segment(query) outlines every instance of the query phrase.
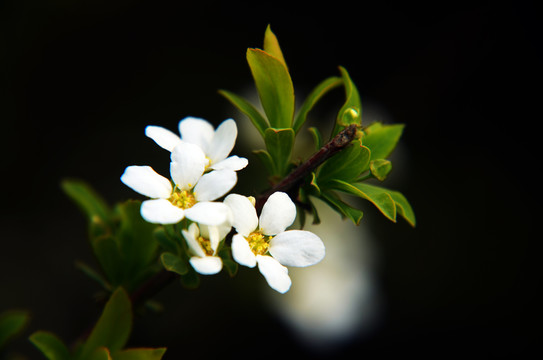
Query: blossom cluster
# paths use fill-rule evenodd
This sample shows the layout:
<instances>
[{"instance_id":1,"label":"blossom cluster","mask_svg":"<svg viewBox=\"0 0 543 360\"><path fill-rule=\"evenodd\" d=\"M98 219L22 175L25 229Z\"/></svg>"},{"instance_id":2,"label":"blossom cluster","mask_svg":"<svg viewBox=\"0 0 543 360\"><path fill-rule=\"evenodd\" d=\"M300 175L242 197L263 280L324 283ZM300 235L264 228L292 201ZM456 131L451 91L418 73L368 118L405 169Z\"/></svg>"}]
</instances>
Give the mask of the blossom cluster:
<instances>
[{"instance_id":1,"label":"blossom cluster","mask_svg":"<svg viewBox=\"0 0 543 360\"><path fill-rule=\"evenodd\" d=\"M222 260L216 252L232 231L231 245L232 257L238 264L253 268L257 266L273 290L284 293L290 289L291 281L286 266L303 267L313 265L322 260L325 254L324 244L318 236L308 231L298 230L286 230L294 223L296 216L296 206L285 192L275 192L269 197L258 217L254 198L232 193L228 194L237 183L237 172L249 165L246 158L230 155L237 137L237 126L233 119L224 120L215 130L212 124L202 118L188 117L179 122L179 135L163 127L151 125L146 127L145 134L164 149L170 152L170 179L159 174L150 166L128 166L121 177L123 183L149 199L142 202L140 214L148 222L159 224L185 224L181 231L190 251L190 264L199 274L210 275L220 272L223 266Z\"/></svg>"}]
</instances>

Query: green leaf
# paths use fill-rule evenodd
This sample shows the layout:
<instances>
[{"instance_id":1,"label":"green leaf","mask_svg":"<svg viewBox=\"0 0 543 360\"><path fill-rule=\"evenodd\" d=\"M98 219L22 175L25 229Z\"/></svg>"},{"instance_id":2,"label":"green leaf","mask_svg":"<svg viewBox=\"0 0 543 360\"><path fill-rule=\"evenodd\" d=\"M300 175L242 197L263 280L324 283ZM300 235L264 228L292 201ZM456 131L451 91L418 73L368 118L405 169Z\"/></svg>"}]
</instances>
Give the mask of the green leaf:
<instances>
[{"instance_id":1,"label":"green leaf","mask_svg":"<svg viewBox=\"0 0 543 360\"><path fill-rule=\"evenodd\" d=\"M243 98L235 94L225 90L221 90L218 92L227 99L239 110L248 117L255 127L258 130L262 137L264 137L264 132L269 126L268 122L254 106L249 102Z\"/></svg>"},{"instance_id":2,"label":"green leaf","mask_svg":"<svg viewBox=\"0 0 543 360\"><path fill-rule=\"evenodd\" d=\"M189 269L187 273L183 275L180 276L180 281L182 285L186 288L191 289L195 289L199 286L200 282L200 278L197 272L191 267L189 267Z\"/></svg>"},{"instance_id":3,"label":"green leaf","mask_svg":"<svg viewBox=\"0 0 543 360\"><path fill-rule=\"evenodd\" d=\"M372 160L370 163L370 171L372 175L380 181L384 181L392 169L392 164L389 160L381 159L375 159L377 160Z\"/></svg>"},{"instance_id":4,"label":"green leaf","mask_svg":"<svg viewBox=\"0 0 543 360\"><path fill-rule=\"evenodd\" d=\"M295 135L293 129L278 129L268 128L265 133L265 138L264 138L267 150L273 160L276 171L274 175L284 176L289 168L290 160L294 142Z\"/></svg>"},{"instance_id":5,"label":"green leaf","mask_svg":"<svg viewBox=\"0 0 543 360\"><path fill-rule=\"evenodd\" d=\"M96 349L95 349L91 355L89 359L90 360L113 360L109 349L105 347L100 347Z\"/></svg>"},{"instance_id":6,"label":"green leaf","mask_svg":"<svg viewBox=\"0 0 543 360\"><path fill-rule=\"evenodd\" d=\"M314 146L315 151L319 151L323 145L322 138L322 136L318 128L314 127L312 127L308 128L308 130L311 134L314 142L315 148Z\"/></svg>"},{"instance_id":7,"label":"green leaf","mask_svg":"<svg viewBox=\"0 0 543 360\"><path fill-rule=\"evenodd\" d=\"M288 68L281 49L279 45L278 39L272 31L270 25L268 25L265 32L263 50L278 59L286 68Z\"/></svg>"},{"instance_id":8,"label":"green leaf","mask_svg":"<svg viewBox=\"0 0 543 360\"><path fill-rule=\"evenodd\" d=\"M329 182L335 179L344 180L342 181L350 182L357 178L360 174L368 169L371 154L369 149L363 145L360 139L355 139L350 145L328 160L320 167L317 174L318 183L322 188Z\"/></svg>"},{"instance_id":9,"label":"green leaf","mask_svg":"<svg viewBox=\"0 0 543 360\"><path fill-rule=\"evenodd\" d=\"M395 191L387 190L391 196L395 203L397 211L412 227L416 227L416 220L414 212L411 206L408 201L402 193Z\"/></svg>"},{"instance_id":10,"label":"green leaf","mask_svg":"<svg viewBox=\"0 0 543 360\"><path fill-rule=\"evenodd\" d=\"M295 104L294 97L294 89L290 75L285 65L279 60L266 52L259 49L247 49L247 58L262 105L271 127L278 128L290 128L293 120Z\"/></svg>"},{"instance_id":11,"label":"green leaf","mask_svg":"<svg viewBox=\"0 0 543 360\"><path fill-rule=\"evenodd\" d=\"M54 334L49 332L43 331L37 331L32 334L29 339L43 354L47 359L52 360L69 360L71 356L69 351L65 344Z\"/></svg>"},{"instance_id":12,"label":"green leaf","mask_svg":"<svg viewBox=\"0 0 543 360\"><path fill-rule=\"evenodd\" d=\"M327 203L335 210L341 214L345 218L349 218L355 225L359 225L360 222L363 216L363 212L360 210L355 208L341 200L338 195L330 191L321 194L321 199Z\"/></svg>"},{"instance_id":13,"label":"green leaf","mask_svg":"<svg viewBox=\"0 0 543 360\"><path fill-rule=\"evenodd\" d=\"M160 258L163 265L166 270L172 272L176 273L180 275L185 275L189 271L189 267L185 260L178 256L169 252L165 252L161 254Z\"/></svg>"},{"instance_id":14,"label":"green leaf","mask_svg":"<svg viewBox=\"0 0 543 360\"><path fill-rule=\"evenodd\" d=\"M116 237L119 244L119 249L123 262L123 267L124 281L131 283L145 271L147 270L150 264L154 264L158 255L158 243L154 237L154 231L158 225L147 222L143 219L140 212L141 202L134 200L130 200L118 205L116 209L120 219L120 227Z\"/></svg>"},{"instance_id":15,"label":"green leaf","mask_svg":"<svg viewBox=\"0 0 543 360\"><path fill-rule=\"evenodd\" d=\"M126 349L119 352L115 353L113 359L116 360L160 360L163 356L166 351L166 348L129 348L131 349Z\"/></svg>"},{"instance_id":16,"label":"green leaf","mask_svg":"<svg viewBox=\"0 0 543 360\"><path fill-rule=\"evenodd\" d=\"M117 351L123 348L127 341L131 330L132 322L132 305L128 295L123 288L119 287L111 296L106 304L100 317L93 329L90 335L83 346L79 359L84 360L89 359L92 354L99 348L106 348L113 352Z\"/></svg>"},{"instance_id":17,"label":"green leaf","mask_svg":"<svg viewBox=\"0 0 543 360\"><path fill-rule=\"evenodd\" d=\"M272 175L277 173L277 171L273 160L271 156L267 151L263 150L256 150L252 152L260 161L263 165L269 175Z\"/></svg>"},{"instance_id":18,"label":"green leaf","mask_svg":"<svg viewBox=\"0 0 543 360\"><path fill-rule=\"evenodd\" d=\"M109 222L110 210L105 201L86 183L80 180L70 179L66 179L61 182L61 186L64 191L80 208L88 217L90 221L95 217L97 217L105 223Z\"/></svg>"},{"instance_id":19,"label":"green leaf","mask_svg":"<svg viewBox=\"0 0 543 360\"><path fill-rule=\"evenodd\" d=\"M30 315L27 311L21 310L11 310L3 312L0 316L0 349L11 339L20 334L27 325L30 319Z\"/></svg>"},{"instance_id":20,"label":"green leaf","mask_svg":"<svg viewBox=\"0 0 543 360\"><path fill-rule=\"evenodd\" d=\"M326 79L316 86L304 101L297 114L295 118L293 128L297 134L305 122L308 114L313 108L320 99L327 93L333 89L336 88L342 84L342 78L338 77L331 77Z\"/></svg>"},{"instance_id":21,"label":"green leaf","mask_svg":"<svg viewBox=\"0 0 543 360\"><path fill-rule=\"evenodd\" d=\"M374 123L364 130L365 134L362 140L364 145L371 149L371 160L382 159L387 159L396 146L402 134L404 128L403 124L384 125L380 123Z\"/></svg>"},{"instance_id":22,"label":"green leaf","mask_svg":"<svg viewBox=\"0 0 543 360\"><path fill-rule=\"evenodd\" d=\"M124 273L123 262L117 242L112 235L107 235L95 239L92 243L94 253L98 261L108 280L112 285L116 286L122 283Z\"/></svg>"},{"instance_id":23,"label":"green leaf","mask_svg":"<svg viewBox=\"0 0 543 360\"><path fill-rule=\"evenodd\" d=\"M355 196L360 197L370 202L380 210L382 214L394 222L396 222L396 206L394 201L389 193L389 191L383 188L366 184L358 183L351 184L340 180L333 180L330 186L336 189Z\"/></svg>"},{"instance_id":24,"label":"green leaf","mask_svg":"<svg viewBox=\"0 0 543 360\"><path fill-rule=\"evenodd\" d=\"M75 264L76 268L81 271L90 278L97 282L99 284L106 290L110 291L112 288L111 284L100 274L92 268L83 262L79 261L76 261Z\"/></svg>"},{"instance_id":25,"label":"green leaf","mask_svg":"<svg viewBox=\"0 0 543 360\"><path fill-rule=\"evenodd\" d=\"M155 238L162 249L168 252L174 253L174 254L179 252L179 247L178 242L171 238L168 233L164 227L158 227L154 230L153 234L154 238Z\"/></svg>"}]
</instances>

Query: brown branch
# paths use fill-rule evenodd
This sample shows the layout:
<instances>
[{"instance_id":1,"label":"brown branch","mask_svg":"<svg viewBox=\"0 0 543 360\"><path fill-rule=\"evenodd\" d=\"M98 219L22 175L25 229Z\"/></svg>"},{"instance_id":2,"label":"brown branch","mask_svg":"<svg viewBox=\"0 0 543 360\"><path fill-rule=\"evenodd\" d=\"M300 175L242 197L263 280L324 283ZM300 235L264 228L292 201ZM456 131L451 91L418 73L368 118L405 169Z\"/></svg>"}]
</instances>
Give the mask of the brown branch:
<instances>
[{"instance_id":1,"label":"brown branch","mask_svg":"<svg viewBox=\"0 0 543 360\"><path fill-rule=\"evenodd\" d=\"M319 151L314 154L307 160L295 169L280 182L275 185L257 198L255 207L256 207L258 214L270 195L275 192L280 191L288 193L292 193L301 186L302 180L320 165L351 143L351 141L355 138L357 129L356 124L351 124L339 133L330 141L322 147Z\"/></svg>"}]
</instances>

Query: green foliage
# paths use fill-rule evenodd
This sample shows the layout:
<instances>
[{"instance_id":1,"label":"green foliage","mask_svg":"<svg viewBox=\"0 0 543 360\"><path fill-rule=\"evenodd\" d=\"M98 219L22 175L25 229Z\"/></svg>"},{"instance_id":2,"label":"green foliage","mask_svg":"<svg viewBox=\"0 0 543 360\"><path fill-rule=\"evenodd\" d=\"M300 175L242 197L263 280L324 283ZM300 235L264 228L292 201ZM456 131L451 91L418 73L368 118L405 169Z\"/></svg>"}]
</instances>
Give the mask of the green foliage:
<instances>
[{"instance_id":1,"label":"green foliage","mask_svg":"<svg viewBox=\"0 0 543 360\"><path fill-rule=\"evenodd\" d=\"M30 320L30 315L28 311L22 310L8 310L0 314L0 350L12 339L19 335L24 329L28 324Z\"/></svg>"},{"instance_id":2,"label":"green foliage","mask_svg":"<svg viewBox=\"0 0 543 360\"><path fill-rule=\"evenodd\" d=\"M294 144L295 133L292 128L280 129L267 128L264 139L270 156L273 161L273 166L274 174L280 177L284 177L289 169L291 155Z\"/></svg>"},{"instance_id":3,"label":"green foliage","mask_svg":"<svg viewBox=\"0 0 543 360\"><path fill-rule=\"evenodd\" d=\"M148 348L134 348L124 349L131 331L133 319L131 302L128 295L124 289L119 286L113 293L106 304L101 315L87 338L72 352L68 348L55 334L45 331L34 332L29 339L42 353L48 360L160 360L167 349L163 348L154 349Z\"/></svg>"},{"instance_id":4,"label":"green foliage","mask_svg":"<svg viewBox=\"0 0 543 360\"><path fill-rule=\"evenodd\" d=\"M122 286L130 291L134 289L160 269L157 265L159 243L155 241L154 232L158 225L146 222L140 214L141 201L131 200L118 204L113 210L86 182L78 180L66 180L62 182L62 187L66 193L79 207L87 215L89 232L89 242L101 268L100 271L95 271L85 264L79 263L77 267L107 290Z\"/></svg>"}]
</instances>

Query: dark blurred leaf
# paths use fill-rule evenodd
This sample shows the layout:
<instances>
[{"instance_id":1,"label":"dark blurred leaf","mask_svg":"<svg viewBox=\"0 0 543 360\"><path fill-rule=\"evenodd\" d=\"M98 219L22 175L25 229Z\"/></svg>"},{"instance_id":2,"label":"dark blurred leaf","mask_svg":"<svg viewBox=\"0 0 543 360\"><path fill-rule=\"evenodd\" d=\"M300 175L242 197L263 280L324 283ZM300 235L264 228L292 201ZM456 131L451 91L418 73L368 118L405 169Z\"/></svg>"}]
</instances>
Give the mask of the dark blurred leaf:
<instances>
[{"instance_id":1,"label":"dark blurred leaf","mask_svg":"<svg viewBox=\"0 0 543 360\"><path fill-rule=\"evenodd\" d=\"M160 258L163 265L166 270L176 273L180 275L184 275L188 272L190 267L184 259L175 254L167 252L161 254Z\"/></svg>"},{"instance_id":2,"label":"dark blurred leaf","mask_svg":"<svg viewBox=\"0 0 543 360\"><path fill-rule=\"evenodd\" d=\"M123 350L114 354L113 360L160 360L163 356L166 351L166 348L132 348Z\"/></svg>"},{"instance_id":3,"label":"dark blurred leaf","mask_svg":"<svg viewBox=\"0 0 543 360\"><path fill-rule=\"evenodd\" d=\"M21 333L28 323L30 319L30 315L28 311L20 310L9 310L0 314L0 349L11 339L12 339Z\"/></svg>"},{"instance_id":4,"label":"dark blurred leaf","mask_svg":"<svg viewBox=\"0 0 543 360\"><path fill-rule=\"evenodd\" d=\"M132 322L132 305L128 295L123 288L119 287L111 296L106 304L100 317L93 329L90 335L84 344L78 360L84 360L89 359L98 348L106 348L113 352L117 351L123 348L127 341L131 330Z\"/></svg>"},{"instance_id":5,"label":"dark blurred leaf","mask_svg":"<svg viewBox=\"0 0 543 360\"><path fill-rule=\"evenodd\" d=\"M47 359L52 360L68 360L72 358L69 351L65 344L54 334L49 332L43 331L37 331L30 336L29 339L43 354Z\"/></svg>"},{"instance_id":6,"label":"dark blurred leaf","mask_svg":"<svg viewBox=\"0 0 543 360\"><path fill-rule=\"evenodd\" d=\"M94 217L98 217L102 222L107 223L109 222L110 214L110 210L105 201L86 183L84 181L72 179L66 179L61 182L61 186L64 191L85 213L91 221Z\"/></svg>"}]
</instances>

